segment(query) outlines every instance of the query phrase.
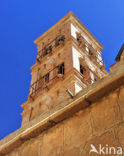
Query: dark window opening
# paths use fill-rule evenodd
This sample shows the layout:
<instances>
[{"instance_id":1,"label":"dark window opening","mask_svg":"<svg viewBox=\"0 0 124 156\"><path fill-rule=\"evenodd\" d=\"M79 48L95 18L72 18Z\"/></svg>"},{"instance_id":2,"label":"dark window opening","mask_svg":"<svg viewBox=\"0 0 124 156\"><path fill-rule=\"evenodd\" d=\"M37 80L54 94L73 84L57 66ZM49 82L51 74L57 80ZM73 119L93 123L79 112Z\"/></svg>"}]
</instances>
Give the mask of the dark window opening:
<instances>
[{"instance_id":1,"label":"dark window opening","mask_svg":"<svg viewBox=\"0 0 124 156\"><path fill-rule=\"evenodd\" d=\"M46 83L50 82L49 81L49 73L45 75L44 78Z\"/></svg>"},{"instance_id":2,"label":"dark window opening","mask_svg":"<svg viewBox=\"0 0 124 156\"><path fill-rule=\"evenodd\" d=\"M64 76L64 63L58 66L58 74L63 74Z\"/></svg>"},{"instance_id":3,"label":"dark window opening","mask_svg":"<svg viewBox=\"0 0 124 156\"><path fill-rule=\"evenodd\" d=\"M52 47L51 44L48 48L48 51L51 52L52 51Z\"/></svg>"},{"instance_id":4,"label":"dark window opening","mask_svg":"<svg viewBox=\"0 0 124 156\"><path fill-rule=\"evenodd\" d=\"M89 54L92 55L93 55L93 52L89 50Z\"/></svg>"},{"instance_id":5,"label":"dark window opening","mask_svg":"<svg viewBox=\"0 0 124 156\"><path fill-rule=\"evenodd\" d=\"M50 47L49 45L47 49L46 47L43 51L43 56L47 55L48 53L52 51L52 46L50 44Z\"/></svg>"},{"instance_id":6,"label":"dark window opening","mask_svg":"<svg viewBox=\"0 0 124 156\"><path fill-rule=\"evenodd\" d=\"M81 44L81 40L80 37L77 37L77 41L80 45Z\"/></svg>"},{"instance_id":7,"label":"dark window opening","mask_svg":"<svg viewBox=\"0 0 124 156\"><path fill-rule=\"evenodd\" d=\"M80 72L83 76L86 70L84 66L80 65Z\"/></svg>"},{"instance_id":8,"label":"dark window opening","mask_svg":"<svg viewBox=\"0 0 124 156\"><path fill-rule=\"evenodd\" d=\"M57 40L60 41L64 42L65 38L64 34L63 36L62 36Z\"/></svg>"},{"instance_id":9,"label":"dark window opening","mask_svg":"<svg viewBox=\"0 0 124 156\"><path fill-rule=\"evenodd\" d=\"M61 42L64 42L65 38L64 34L63 36L60 37L56 40L55 45L58 46L59 46Z\"/></svg>"},{"instance_id":10,"label":"dark window opening","mask_svg":"<svg viewBox=\"0 0 124 156\"><path fill-rule=\"evenodd\" d=\"M47 55L48 53L46 47L43 51L43 56Z\"/></svg>"},{"instance_id":11,"label":"dark window opening","mask_svg":"<svg viewBox=\"0 0 124 156\"><path fill-rule=\"evenodd\" d=\"M60 41L56 40L55 45L56 47L59 46L59 42Z\"/></svg>"}]
</instances>

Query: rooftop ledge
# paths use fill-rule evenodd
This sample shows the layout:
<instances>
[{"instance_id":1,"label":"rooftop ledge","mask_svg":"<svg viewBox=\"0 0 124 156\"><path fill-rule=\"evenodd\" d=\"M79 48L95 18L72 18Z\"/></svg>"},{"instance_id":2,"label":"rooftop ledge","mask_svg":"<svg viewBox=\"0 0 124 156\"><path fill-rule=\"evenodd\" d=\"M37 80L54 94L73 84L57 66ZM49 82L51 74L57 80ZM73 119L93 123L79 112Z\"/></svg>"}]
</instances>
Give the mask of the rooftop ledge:
<instances>
[{"instance_id":1,"label":"rooftop ledge","mask_svg":"<svg viewBox=\"0 0 124 156\"><path fill-rule=\"evenodd\" d=\"M6 137L2 140L0 142L0 155L5 154L9 152L13 149L19 146L27 140L34 137L38 135L45 130L66 119L71 116L75 113L82 109L84 109L90 105L94 102L101 98L110 92L111 92L116 89L123 85L124 85L124 65L123 65L118 68L114 70L110 73L108 74L102 79L91 85L84 90L80 92L70 101L70 99L66 101L61 102L59 105L48 113L44 114L37 118L33 120L25 126L19 129L13 133Z\"/></svg>"}]
</instances>

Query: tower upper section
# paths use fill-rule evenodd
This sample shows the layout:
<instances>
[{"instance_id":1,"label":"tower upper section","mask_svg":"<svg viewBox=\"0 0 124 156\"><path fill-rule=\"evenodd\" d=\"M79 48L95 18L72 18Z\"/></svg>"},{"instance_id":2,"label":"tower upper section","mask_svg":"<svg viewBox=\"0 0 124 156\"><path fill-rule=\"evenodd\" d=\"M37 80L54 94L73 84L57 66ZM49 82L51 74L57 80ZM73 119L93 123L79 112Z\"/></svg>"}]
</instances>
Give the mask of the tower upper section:
<instances>
[{"instance_id":1,"label":"tower upper section","mask_svg":"<svg viewBox=\"0 0 124 156\"><path fill-rule=\"evenodd\" d=\"M36 117L36 116L41 115L59 105L60 102L70 97L67 90L74 95L91 84L105 76L106 72L104 69L105 68L101 54L103 47L87 29L77 18L71 11L63 18L46 32L37 39L35 40L35 44L37 44L37 54L36 63L31 67L32 73L31 83L28 101L21 106L25 109L22 114L23 116L23 120L22 125L23 125Z\"/></svg>"}]
</instances>

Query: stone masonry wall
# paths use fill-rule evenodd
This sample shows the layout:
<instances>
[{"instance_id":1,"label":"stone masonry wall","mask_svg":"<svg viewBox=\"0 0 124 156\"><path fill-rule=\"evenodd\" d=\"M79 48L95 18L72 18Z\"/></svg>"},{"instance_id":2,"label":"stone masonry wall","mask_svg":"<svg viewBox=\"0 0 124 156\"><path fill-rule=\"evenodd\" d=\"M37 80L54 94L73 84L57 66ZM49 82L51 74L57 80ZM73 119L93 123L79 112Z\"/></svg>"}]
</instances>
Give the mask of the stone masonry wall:
<instances>
[{"instance_id":1,"label":"stone masonry wall","mask_svg":"<svg viewBox=\"0 0 124 156\"><path fill-rule=\"evenodd\" d=\"M121 87L110 93L106 96L99 100L95 103L91 104L91 106L85 109L80 111L69 118L47 130L42 133L37 137L24 142L19 148L15 149L10 153L5 155L8 156L82 156L97 155L94 153L89 154L90 148L90 144L92 144L96 147L100 144L104 146L109 145L107 146L112 146L116 147L120 146L124 148L124 87Z\"/></svg>"}]
</instances>

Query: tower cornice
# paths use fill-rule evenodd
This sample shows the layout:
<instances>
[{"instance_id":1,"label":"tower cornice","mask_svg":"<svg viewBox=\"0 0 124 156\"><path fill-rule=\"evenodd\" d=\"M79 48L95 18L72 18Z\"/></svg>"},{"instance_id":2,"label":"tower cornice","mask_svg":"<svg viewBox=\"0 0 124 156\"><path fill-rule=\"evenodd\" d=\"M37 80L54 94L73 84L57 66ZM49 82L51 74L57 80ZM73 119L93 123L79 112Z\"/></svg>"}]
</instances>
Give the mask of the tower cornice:
<instances>
[{"instance_id":1,"label":"tower cornice","mask_svg":"<svg viewBox=\"0 0 124 156\"><path fill-rule=\"evenodd\" d=\"M59 26L59 28L61 24L61 26L63 25L69 21L72 22L72 21L76 23L82 30L82 32L83 30L85 34L86 32L86 34L90 39L91 37L91 39L99 48L101 51L104 47L102 45L90 32L82 23L74 14L74 13L70 11L68 14L63 17L63 18L50 28L44 33L33 42L38 45L39 43L40 42L46 37Z\"/></svg>"}]
</instances>

